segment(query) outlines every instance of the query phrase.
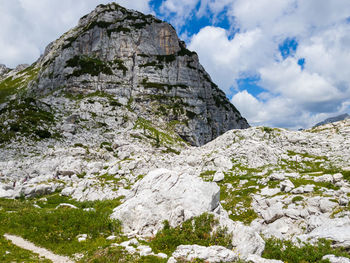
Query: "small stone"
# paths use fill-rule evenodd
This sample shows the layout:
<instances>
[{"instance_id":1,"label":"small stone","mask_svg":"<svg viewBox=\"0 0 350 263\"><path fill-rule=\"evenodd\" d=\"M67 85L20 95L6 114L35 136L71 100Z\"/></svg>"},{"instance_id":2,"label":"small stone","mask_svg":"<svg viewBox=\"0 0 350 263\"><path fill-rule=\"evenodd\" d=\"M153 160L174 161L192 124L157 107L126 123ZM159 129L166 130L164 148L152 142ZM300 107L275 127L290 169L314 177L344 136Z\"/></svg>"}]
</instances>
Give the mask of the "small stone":
<instances>
[{"instance_id":1,"label":"small stone","mask_svg":"<svg viewBox=\"0 0 350 263\"><path fill-rule=\"evenodd\" d=\"M156 256L164 259L168 258L169 257L165 254L163 253L160 253L156 254Z\"/></svg>"},{"instance_id":2,"label":"small stone","mask_svg":"<svg viewBox=\"0 0 350 263\"><path fill-rule=\"evenodd\" d=\"M350 263L350 259L345 257L338 257L334 255L326 255L322 257L322 260L327 260L327 258L330 262L331 263Z\"/></svg>"},{"instance_id":3,"label":"small stone","mask_svg":"<svg viewBox=\"0 0 350 263\"><path fill-rule=\"evenodd\" d=\"M341 196L339 199L339 205L343 206L347 206L349 202L349 198L345 196Z\"/></svg>"},{"instance_id":4,"label":"small stone","mask_svg":"<svg viewBox=\"0 0 350 263\"><path fill-rule=\"evenodd\" d=\"M87 237L88 237L87 234L81 234L77 236L78 240L78 242L82 242L86 241Z\"/></svg>"},{"instance_id":5,"label":"small stone","mask_svg":"<svg viewBox=\"0 0 350 263\"><path fill-rule=\"evenodd\" d=\"M152 254L152 250L149 246L143 245L141 245L137 247L138 252L139 250L140 256L147 256L151 254Z\"/></svg>"},{"instance_id":6,"label":"small stone","mask_svg":"<svg viewBox=\"0 0 350 263\"><path fill-rule=\"evenodd\" d=\"M288 179L280 183L280 187L281 191L285 192L289 192L295 187L293 183L289 180Z\"/></svg>"},{"instance_id":7,"label":"small stone","mask_svg":"<svg viewBox=\"0 0 350 263\"><path fill-rule=\"evenodd\" d=\"M215 174L213 180L215 182L219 182L223 180L224 180L225 176L223 172L218 172L216 173Z\"/></svg>"},{"instance_id":8,"label":"small stone","mask_svg":"<svg viewBox=\"0 0 350 263\"><path fill-rule=\"evenodd\" d=\"M71 204L67 203L62 203L58 205L58 207L57 205L55 209L62 208L63 207L64 209L64 207L68 208L77 209L79 208Z\"/></svg>"},{"instance_id":9,"label":"small stone","mask_svg":"<svg viewBox=\"0 0 350 263\"><path fill-rule=\"evenodd\" d=\"M333 175L333 181L335 182L339 182L343 179L343 175L341 173L337 173Z\"/></svg>"}]
</instances>

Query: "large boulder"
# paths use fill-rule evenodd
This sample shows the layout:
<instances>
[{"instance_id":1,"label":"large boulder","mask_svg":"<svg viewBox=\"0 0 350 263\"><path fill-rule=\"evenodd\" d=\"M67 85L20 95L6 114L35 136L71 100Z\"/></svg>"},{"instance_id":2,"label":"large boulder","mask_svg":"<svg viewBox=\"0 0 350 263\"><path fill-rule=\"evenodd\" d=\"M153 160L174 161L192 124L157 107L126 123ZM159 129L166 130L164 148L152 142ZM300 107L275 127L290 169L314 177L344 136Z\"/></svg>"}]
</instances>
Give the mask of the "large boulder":
<instances>
[{"instance_id":1,"label":"large boulder","mask_svg":"<svg viewBox=\"0 0 350 263\"><path fill-rule=\"evenodd\" d=\"M250 255L254 254L260 256L265 248L265 242L258 233L251 226L245 226L242 222L233 221L225 215L215 215L215 217L218 221L218 226L222 228L226 229L227 234L232 235L232 241L231 241L234 251L238 253L241 259L246 259Z\"/></svg>"},{"instance_id":2,"label":"large boulder","mask_svg":"<svg viewBox=\"0 0 350 263\"><path fill-rule=\"evenodd\" d=\"M163 221L168 220L172 227L179 225L186 220L199 215L205 212L210 212L219 207L220 193L220 189L215 183L209 182L205 182L198 178L185 173L180 173L164 169L158 169L148 173L143 179L136 183L130 194L122 205L115 208L111 216L113 219L117 219L122 222L123 230L126 234L133 235L151 236L156 234L163 226Z\"/></svg>"},{"instance_id":3,"label":"large boulder","mask_svg":"<svg viewBox=\"0 0 350 263\"><path fill-rule=\"evenodd\" d=\"M295 240L299 239L304 242L310 241L315 242L320 239L325 239L332 240L334 246L344 247L346 248L350 248L350 218L336 218L334 219L326 219L315 226L313 230L309 233L297 236L294 238Z\"/></svg>"}]
</instances>

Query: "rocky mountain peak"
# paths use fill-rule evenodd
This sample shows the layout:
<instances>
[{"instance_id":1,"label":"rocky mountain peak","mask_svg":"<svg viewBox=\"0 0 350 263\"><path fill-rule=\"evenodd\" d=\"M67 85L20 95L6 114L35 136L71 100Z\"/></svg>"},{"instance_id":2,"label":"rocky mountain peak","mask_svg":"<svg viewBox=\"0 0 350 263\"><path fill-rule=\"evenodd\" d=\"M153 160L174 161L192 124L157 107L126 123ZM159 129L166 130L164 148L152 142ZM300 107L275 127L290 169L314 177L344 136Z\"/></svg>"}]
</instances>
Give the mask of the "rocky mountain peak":
<instances>
[{"instance_id":1,"label":"rocky mountain peak","mask_svg":"<svg viewBox=\"0 0 350 263\"><path fill-rule=\"evenodd\" d=\"M203 145L228 130L236 128L248 128L249 124L229 101L224 94L213 82L208 74L200 64L197 54L188 50L183 42L178 37L175 30L171 25L152 16L124 8L114 3L106 5L100 5L89 14L81 18L77 26L52 43L47 47L43 56L37 61L35 68L39 69L37 81L30 83L30 93L45 95L54 92L62 94L86 95L99 91L110 94L122 104L126 101L132 102L133 111L140 117L158 123L167 123L172 122L175 132L188 142L194 145Z\"/></svg>"}]
</instances>

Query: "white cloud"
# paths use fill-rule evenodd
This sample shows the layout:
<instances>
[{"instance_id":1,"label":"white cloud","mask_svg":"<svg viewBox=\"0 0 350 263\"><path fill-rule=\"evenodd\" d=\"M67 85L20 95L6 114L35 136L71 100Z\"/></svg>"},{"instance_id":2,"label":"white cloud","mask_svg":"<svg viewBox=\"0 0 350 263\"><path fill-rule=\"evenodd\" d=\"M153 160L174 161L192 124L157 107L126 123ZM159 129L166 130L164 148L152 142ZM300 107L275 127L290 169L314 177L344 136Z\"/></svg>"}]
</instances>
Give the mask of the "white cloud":
<instances>
[{"instance_id":1,"label":"white cloud","mask_svg":"<svg viewBox=\"0 0 350 263\"><path fill-rule=\"evenodd\" d=\"M230 93L230 89L235 85L236 80L243 72L252 72L265 64L266 61L273 60L273 49L266 48L273 44L271 43L267 43L260 29L258 29L242 33L237 33L232 40L229 39L227 33L224 29L216 27L205 27L197 34L192 37L189 48L198 52L201 63L205 65L206 70L210 73L214 80L226 93Z\"/></svg>"},{"instance_id":2,"label":"white cloud","mask_svg":"<svg viewBox=\"0 0 350 263\"><path fill-rule=\"evenodd\" d=\"M243 76L260 75L261 79L259 85L266 91L255 98L246 91L239 92L233 97L232 101L252 123L276 126L295 127L310 125L312 121L317 121L321 118L349 111L350 99L350 24L346 21L350 13L350 6L348 0L337 0L333 1L321 0L214 0L208 3L208 9L216 15L225 10L233 26L237 32L231 40L227 31L215 27L205 28L192 37L189 47L198 52L201 62L212 77L226 93L230 95L230 87L234 87L237 79ZM286 38L294 38L299 43L295 55L284 60L280 55L279 46ZM304 70L298 64L298 59L305 59ZM259 109L256 113L253 109Z\"/></svg>"},{"instance_id":3,"label":"white cloud","mask_svg":"<svg viewBox=\"0 0 350 263\"><path fill-rule=\"evenodd\" d=\"M161 4L160 8L160 12L166 17L170 18L170 22L177 28L179 28L185 25L186 21L187 20L194 15L194 11L196 7L199 2L199 0L166 0Z\"/></svg>"},{"instance_id":4,"label":"white cloud","mask_svg":"<svg viewBox=\"0 0 350 263\"><path fill-rule=\"evenodd\" d=\"M13 67L21 63L32 63L43 53L45 46L76 25L80 17L92 11L98 4L107 4L111 0L13 0L9 1L5 0L0 0L0 63ZM147 13L151 12L149 5L150 0L134 0L132 1L120 0L115 1L126 7L138 10Z\"/></svg>"}]
</instances>

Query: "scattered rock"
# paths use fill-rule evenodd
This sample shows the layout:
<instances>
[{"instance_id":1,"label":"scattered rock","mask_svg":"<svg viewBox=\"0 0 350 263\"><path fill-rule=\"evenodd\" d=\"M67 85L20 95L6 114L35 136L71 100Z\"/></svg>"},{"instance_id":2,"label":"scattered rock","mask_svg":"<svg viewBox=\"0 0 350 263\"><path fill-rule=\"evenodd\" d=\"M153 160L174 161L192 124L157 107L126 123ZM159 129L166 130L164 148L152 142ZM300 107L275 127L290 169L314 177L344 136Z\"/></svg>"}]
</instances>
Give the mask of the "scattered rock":
<instances>
[{"instance_id":1,"label":"scattered rock","mask_svg":"<svg viewBox=\"0 0 350 263\"><path fill-rule=\"evenodd\" d=\"M191 261L195 259L200 259L206 262L232 262L238 260L238 255L233 251L221 246L213 246L207 247L196 245L180 245L172 255L168 262L177 262L176 259Z\"/></svg>"},{"instance_id":2,"label":"scattered rock","mask_svg":"<svg viewBox=\"0 0 350 263\"><path fill-rule=\"evenodd\" d=\"M327 260L327 258L330 262L331 263L350 263L350 258L342 257L338 257L334 255L326 255L322 257L322 260Z\"/></svg>"}]
</instances>

